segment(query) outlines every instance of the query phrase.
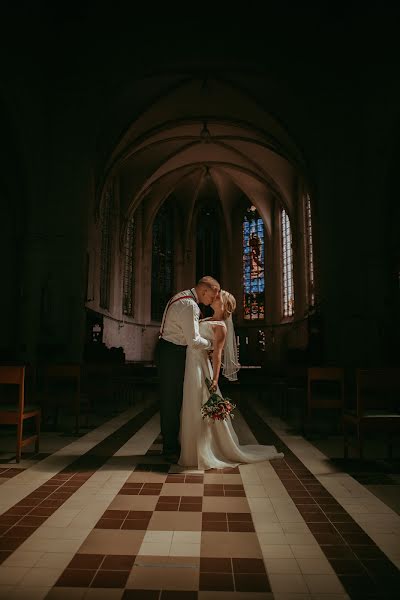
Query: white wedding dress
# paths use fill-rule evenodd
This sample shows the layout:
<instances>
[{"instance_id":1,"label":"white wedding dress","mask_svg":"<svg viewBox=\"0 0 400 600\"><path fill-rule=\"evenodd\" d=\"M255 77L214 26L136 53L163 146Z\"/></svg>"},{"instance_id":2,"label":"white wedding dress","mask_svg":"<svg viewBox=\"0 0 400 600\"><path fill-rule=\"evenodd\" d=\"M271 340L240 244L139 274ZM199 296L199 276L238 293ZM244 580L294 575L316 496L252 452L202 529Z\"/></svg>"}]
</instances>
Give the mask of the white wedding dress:
<instances>
[{"instance_id":1,"label":"white wedding dress","mask_svg":"<svg viewBox=\"0 0 400 600\"><path fill-rule=\"evenodd\" d=\"M230 417L223 421L211 422L207 419L202 420L201 411L201 406L210 396L206 385L205 378L212 379L212 367L208 357L207 351L188 348L186 354L186 360L180 434L181 452L178 465L204 470L216 468L234 467L241 463L250 463L283 457L283 454L277 452L275 446L248 445L240 447L238 438L233 428ZM217 323L225 327L225 322L203 320L199 324L201 336L213 341L213 326ZM217 393L221 393L218 388Z\"/></svg>"}]
</instances>

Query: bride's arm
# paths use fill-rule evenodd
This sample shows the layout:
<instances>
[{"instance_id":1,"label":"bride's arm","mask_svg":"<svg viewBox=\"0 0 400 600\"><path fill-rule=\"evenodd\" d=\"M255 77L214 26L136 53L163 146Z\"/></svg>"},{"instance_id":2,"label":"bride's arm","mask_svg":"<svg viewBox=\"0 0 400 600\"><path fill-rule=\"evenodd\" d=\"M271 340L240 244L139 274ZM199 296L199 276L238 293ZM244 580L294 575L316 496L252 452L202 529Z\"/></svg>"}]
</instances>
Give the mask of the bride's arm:
<instances>
[{"instance_id":1,"label":"bride's arm","mask_svg":"<svg viewBox=\"0 0 400 600\"><path fill-rule=\"evenodd\" d=\"M213 378L210 387L210 391L212 392L216 391L217 388L222 358L222 352L224 345L226 335L226 331L225 327L218 326L214 326L214 347L212 361L213 374Z\"/></svg>"}]
</instances>

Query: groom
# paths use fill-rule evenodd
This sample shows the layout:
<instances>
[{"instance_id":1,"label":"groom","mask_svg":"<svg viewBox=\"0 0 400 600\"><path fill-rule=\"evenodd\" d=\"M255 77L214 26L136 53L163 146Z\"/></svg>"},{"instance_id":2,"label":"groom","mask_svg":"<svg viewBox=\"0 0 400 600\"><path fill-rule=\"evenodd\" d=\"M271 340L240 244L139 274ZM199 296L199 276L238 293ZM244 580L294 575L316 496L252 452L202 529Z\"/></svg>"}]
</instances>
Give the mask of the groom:
<instances>
[{"instance_id":1,"label":"groom","mask_svg":"<svg viewBox=\"0 0 400 600\"><path fill-rule=\"evenodd\" d=\"M218 281L208 275L200 279L195 287L178 293L170 299L164 311L160 329L158 349L158 369L160 385L160 412L161 432L163 440L163 453L166 460L174 463L178 461L180 452L179 440L180 416L183 394L183 386L187 346L202 350L210 349L211 345L209 341L199 335L199 320L200 314L199 303L209 306L220 292L220 285Z\"/></svg>"}]
</instances>

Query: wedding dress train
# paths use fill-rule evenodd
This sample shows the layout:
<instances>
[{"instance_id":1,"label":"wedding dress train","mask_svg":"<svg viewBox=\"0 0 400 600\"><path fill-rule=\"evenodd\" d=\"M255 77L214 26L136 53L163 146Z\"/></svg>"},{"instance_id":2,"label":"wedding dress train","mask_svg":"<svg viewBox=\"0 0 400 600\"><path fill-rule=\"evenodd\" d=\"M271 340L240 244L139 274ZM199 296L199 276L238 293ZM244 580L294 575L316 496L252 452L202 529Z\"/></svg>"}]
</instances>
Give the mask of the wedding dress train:
<instances>
[{"instance_id":1,"label":"wedding dress train","mask_svg":"<svg viewBox=\"0 0 400 600\"><path fill-rule=\"evenodd\" d=\"M187 347L181 419L180 439L181 447L181 452L178 464L184 466L205 470L215 468L234 467L241 463L250 463L283 457L283 454L277 452L275 446L248 445L240 446L239 441L230 419L212 422L202 419L201 412L201 406L208 399L209 393L205 382L206 376L210 381L212 377L212 367L206 351L195 350ZM213 322L205 320L200 322L200 334L209 340L213 339ZM218 388L217 393L221 394Z\"/></svg>"}]
</instances>

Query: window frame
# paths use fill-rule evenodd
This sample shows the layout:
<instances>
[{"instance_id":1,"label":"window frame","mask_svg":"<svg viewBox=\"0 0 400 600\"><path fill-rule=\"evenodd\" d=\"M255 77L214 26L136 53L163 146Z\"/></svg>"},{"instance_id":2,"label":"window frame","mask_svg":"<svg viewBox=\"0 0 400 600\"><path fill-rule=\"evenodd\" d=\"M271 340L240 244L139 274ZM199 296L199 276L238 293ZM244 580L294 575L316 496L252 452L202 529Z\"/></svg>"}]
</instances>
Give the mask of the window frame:
<instances>
[{"instance_id":1,"label":"window frame","mask_svg":"<svg viewBox=\"0 0 400 600\"><path fill-rule=\"evenodd\" d=\"M281 267L280 271L281 283L281 318L285 321L293 320L295 313L295 293L294 270L293 235L289 215L285 208L281 206L280 211L280 245ZM292 302L290 296L287 292L287 288L292 289ZM288 307L291 301L292 307L291 313ZM289 256L289 264L286 257ZM290 286L288 284L290 279Z\"/></svg>"},{"instance_id":2,"label":"window frame","mask_svg":"<svg viewBox=\"0 0 400 600\"><path fill-rule=\"evenodd\" d=\"M254 324L254 325L266 323L266 300L267 296L266 289L266 248L267 232L265 224L257 208L251 203L244 211L244 213L241 219L241 276L242 280L241 285L241 307L243 324L247 325ZM245 262L245 234L244 230L246 217L251 211L254 213L254 219L256 222L256 236L259 230L259 225L262 225L262 246L261 255L263 258L263 269L262 273L263 283L263 291L255 292L263 296L262 303L263 309L263 315L256 318L246 318L245 308L247 300L247 295L252 294L251 290L246 293L245 272L246 265ZM249 252L249 261L251 264L251 252ZM258 308L258 316L260 314L260 308ZM262 306L258 304L258 307Z\"/></svg>"}]
</instances>

